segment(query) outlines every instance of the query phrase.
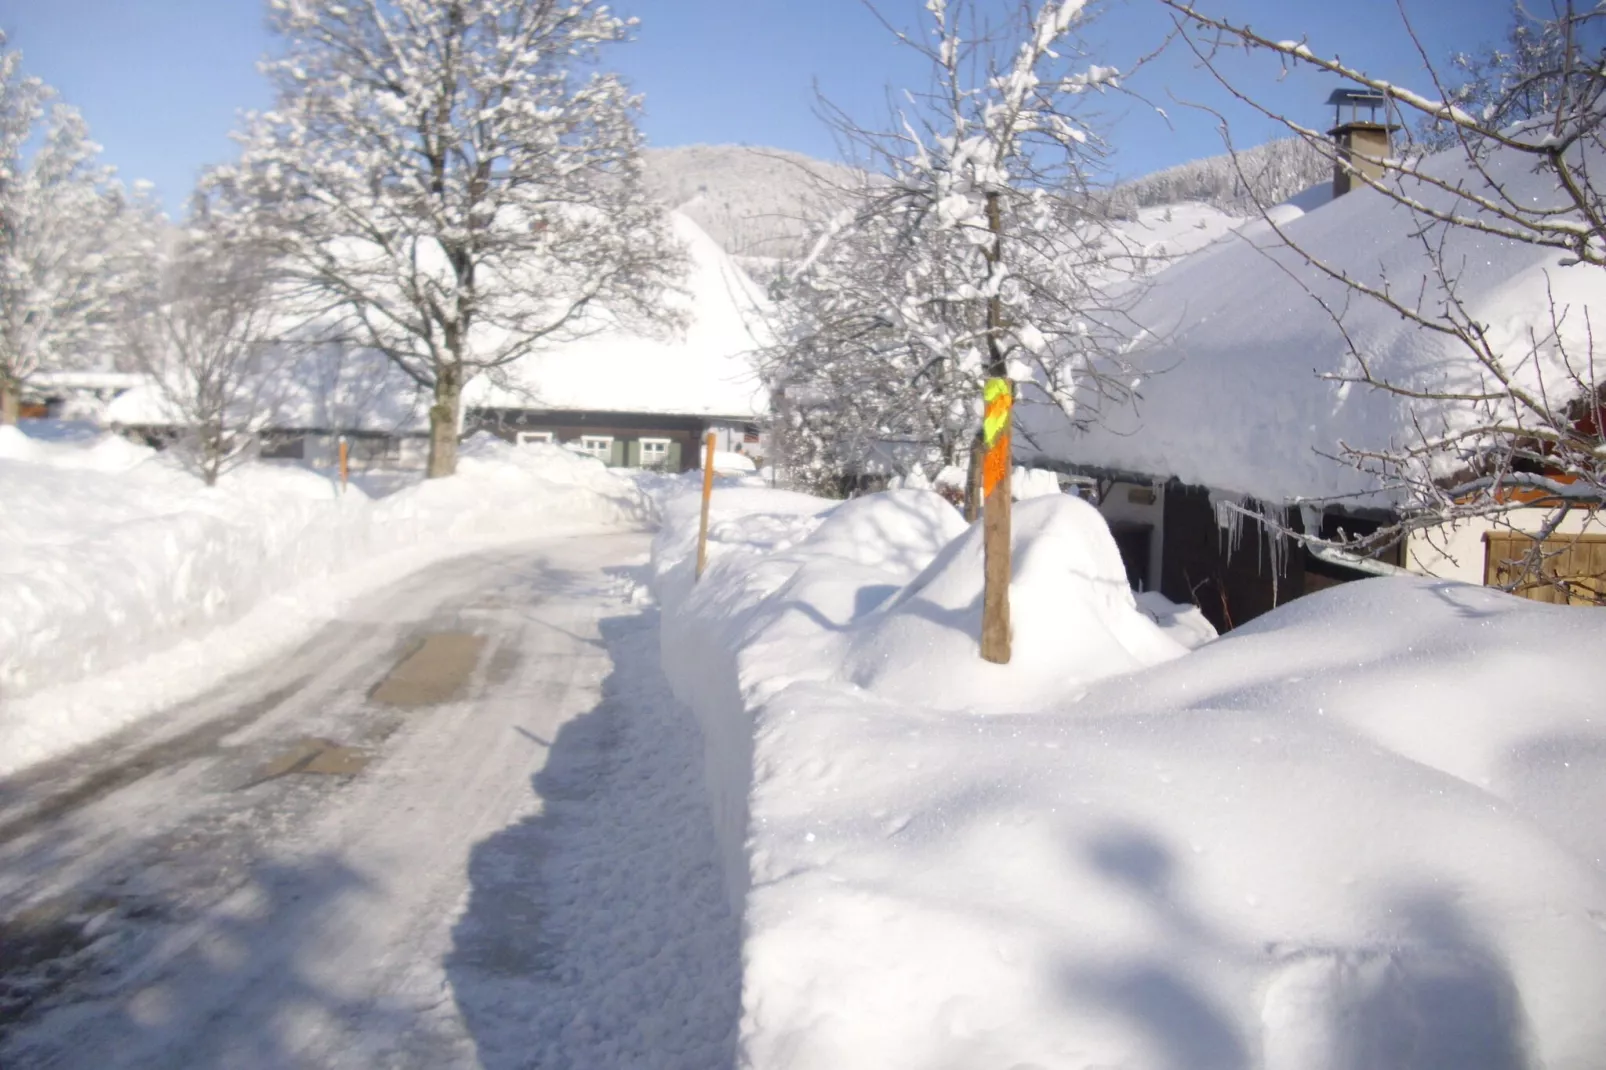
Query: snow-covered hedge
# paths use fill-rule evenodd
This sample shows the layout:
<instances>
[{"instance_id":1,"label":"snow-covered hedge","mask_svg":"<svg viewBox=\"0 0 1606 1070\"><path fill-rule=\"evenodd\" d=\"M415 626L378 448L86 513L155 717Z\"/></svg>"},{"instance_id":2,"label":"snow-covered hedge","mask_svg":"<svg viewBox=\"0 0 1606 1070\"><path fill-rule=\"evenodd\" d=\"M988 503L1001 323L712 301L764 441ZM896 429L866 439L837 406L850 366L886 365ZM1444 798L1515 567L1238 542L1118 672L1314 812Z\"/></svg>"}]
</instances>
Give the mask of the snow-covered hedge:
<instances>
[{"instance_id":1,"label":"snow-covered hedge","mask_svg":"<svg viewBox=\"0 0 1606 1070\"><path fill-rule=\"evenodd\" d=\"M1017 507L1016 663L1004 669L979 663L972 638L980 571L975 537L934 495L905 490L841 505L753 488L717 492L709 572L695 585L689 576L696 498L669 501L654 553L666 668L702 721L733 896L745 911L743 1065L794 1070L966 1066L1365 1070L1438 1066L1483 1070L1598 1066L1606 1035L1606 718L1579 673L1606 649L1606 616L1429 580L1370 580L1308 597L1185 655L1123 596L1115 550L1086 508L1062 495Z\"/></svg>"},{"instance_id":2,"label":"snow-covered hedge","mask_svg":"<svg viewBox=\"0 0 1606 1070\"><path fill-rule=\"evenodd\" d=\"M511 446L485 435L465 444L457 476L407 487L384 499L372 500L354 486L342 497L328 479L306 469L266 464L242 465L209 489L166 457L111 436L60 442L33 439L12 427L0 427L0 720L0 773L94 734L93 718L46 725L43 703L26 703L28 694L106 672L238 618L273 598L290 603L320 598L327 579L407 550L409 567L486 542L608 524L646 525L653 507L636 487L596 461L552 445Z\"/></svg>"}]
</instances>

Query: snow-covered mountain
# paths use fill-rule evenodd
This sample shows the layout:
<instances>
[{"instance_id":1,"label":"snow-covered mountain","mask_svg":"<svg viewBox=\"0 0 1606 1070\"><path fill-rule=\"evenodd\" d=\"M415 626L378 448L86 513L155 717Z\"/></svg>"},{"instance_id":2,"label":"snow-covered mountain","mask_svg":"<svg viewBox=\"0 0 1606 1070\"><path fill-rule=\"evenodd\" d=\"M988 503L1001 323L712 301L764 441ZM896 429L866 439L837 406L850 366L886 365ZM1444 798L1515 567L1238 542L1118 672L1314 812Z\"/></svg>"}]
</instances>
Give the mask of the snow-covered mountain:
<instances>
[{"instance_id":1,"label":"snow-covered mountain","mask_svg":"<svg viewBox=\"0 0 1606 1070\"><path fill-rule=\"evenodd\" d=\"M734 145L693 145L646 150L648 185L663 202L692 219L722 247L760 277L767 275L766 266L802 254L803 237L811 222L830 212L833 187L848 185L853 179L852 171L840 166L784 150Z\"/></svg>"},{"instance_id":2,"label":"snow-covered mountain","mask_svg":"<svg viewBox=\"0 0 1606 1070\"><path fill-rule=\"evenodd\" d=\"M856 176L846 167L784 150L734 145L695 145L646 150L647 183L661 201L692 219L761 283L772 277L781 263L802 255L806 231L834 209L837 189L851 186ZM1110 203L1115 215L1116 269L1127 275L1149 276L1172 262L1220 238L1255 214L1256 197L1266 204L1278 204L1331 177L1331 163L1325 156L1299 139L1285 139L1240 152L1236 163L1225 154L1186 163L1121 184L1111 192Z\"/></svg>"}]
</instances>

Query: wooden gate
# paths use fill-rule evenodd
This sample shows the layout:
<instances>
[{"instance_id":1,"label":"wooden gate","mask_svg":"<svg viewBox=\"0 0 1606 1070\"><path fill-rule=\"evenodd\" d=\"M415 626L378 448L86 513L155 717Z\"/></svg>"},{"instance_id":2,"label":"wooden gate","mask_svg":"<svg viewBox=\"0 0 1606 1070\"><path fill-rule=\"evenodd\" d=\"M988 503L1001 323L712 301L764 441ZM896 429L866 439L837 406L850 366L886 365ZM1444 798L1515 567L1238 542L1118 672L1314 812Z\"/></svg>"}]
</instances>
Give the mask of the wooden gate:
<instances>
[{"instance_id":1,"label":"wooden gate","mask_svg":"<svg viewBox=\"0 0 1606 1070\"><path fill-rule=\"evenodd\" d=\"M1522 597L1553 604L1606 605L1606 534L1578 534L1551 537L1544 546L1543 576L1523 578L1511 592ZM1523 576L1525 558L1533 548L1534 540L1521 532L1490 532L1485 534L1485 585L1506 587ZM1566 581L1572 589L1570 594L1554 585L1554 580Z\"/></svg>"}]
</instances>

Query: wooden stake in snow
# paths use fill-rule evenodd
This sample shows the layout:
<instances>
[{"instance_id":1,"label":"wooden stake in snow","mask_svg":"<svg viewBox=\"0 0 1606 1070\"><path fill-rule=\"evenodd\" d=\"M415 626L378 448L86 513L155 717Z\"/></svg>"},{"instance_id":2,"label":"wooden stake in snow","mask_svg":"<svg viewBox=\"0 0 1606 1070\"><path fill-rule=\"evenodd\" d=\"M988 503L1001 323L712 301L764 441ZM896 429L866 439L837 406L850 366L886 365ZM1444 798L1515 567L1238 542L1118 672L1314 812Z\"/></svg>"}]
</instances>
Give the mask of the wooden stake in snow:
<instances>
[{"instance_id":1,"label":"wooden stake in snow","mask_svg":"<svg viewBox=\"0 0 1606 1070\"><path fill-rule=\"evenodd\" d=\"M990 662L1007 665L1011 657L1011 634L1009 596L1011 573L1011 415L1014 388L1007 378L987 379L984 390L985 410L983 426L984 449L982 487L984 503L984 588L980 645L982 658Z\"/></svg>"},{"instance_id":2,"label":"wooden stake in snow","mask_svg":"<svg viewBox=\"0 0 1606 1070\"><path fill-rule=\"evenodd\" d=\"M716 444L716 434L711 431L707 433L703 470L703 485L696 571L696 577L700 579L706 567L707 549L707 539L714 474L714 459Z\"/></svg>"},{"instance_id":3,"label":"wooden stake in snow","mask_svg":"<svg viewBox=\"0 0 1606 1070\"><path fill-rule=\"evenodd\" d=\"M338 459L341 494L346 493L349 477L349 468L348 464L349 456L348 441L343 435L338 438Z\"/></svg>"}]
</instances>

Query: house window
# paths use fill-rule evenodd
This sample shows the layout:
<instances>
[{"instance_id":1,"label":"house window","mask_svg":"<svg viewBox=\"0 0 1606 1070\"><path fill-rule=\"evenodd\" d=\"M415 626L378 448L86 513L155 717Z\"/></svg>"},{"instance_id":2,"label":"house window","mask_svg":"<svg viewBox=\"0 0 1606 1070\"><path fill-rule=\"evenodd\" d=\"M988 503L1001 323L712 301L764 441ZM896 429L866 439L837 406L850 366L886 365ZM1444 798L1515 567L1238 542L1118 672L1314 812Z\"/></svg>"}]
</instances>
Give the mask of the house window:
<instances>
[{"instance_id":1,"label":"house window","mask_svg":"<svg viewBox=\"0 0 1606 1070\"><path fill-rule=\"evenodd\" d=\"M602 436L586 435L581 438L579 446L580 451L595 457L607 464L611 461L613 441L612 436Z\"/></svg>"},{"instance_id":2,"label":"house window","mask_svg":"<svg viewBox=\"0 0 1606 1070\"><path fill-rule=\"evenodd\" d=\"M663 467L669 462L669 439L653 438L642 438L640 442L640 463L642 467Z\"/></svg>"},{"instance_id":3,"label":"house window","mask_svg":"<svg viewBox=\"0 0 1606 1070\"><path fill-rule=\"evenodd\" d=\"M553 433L549 431L519 431L516 436L516 440L519 445L537 443L550 444L553 440Z\"/></svg>"},{"instance_id":4,"label":"house window","mask_svg":"<svg viewBox=\"0 0 1606 1070\"><path fill-rule=\"evenodd\" d=\"M305 458L306 441L304 436L298 435L269 433L264 435L259 452L260 458L266 460L301 460Z\"/></svg>"}]
</instances>

